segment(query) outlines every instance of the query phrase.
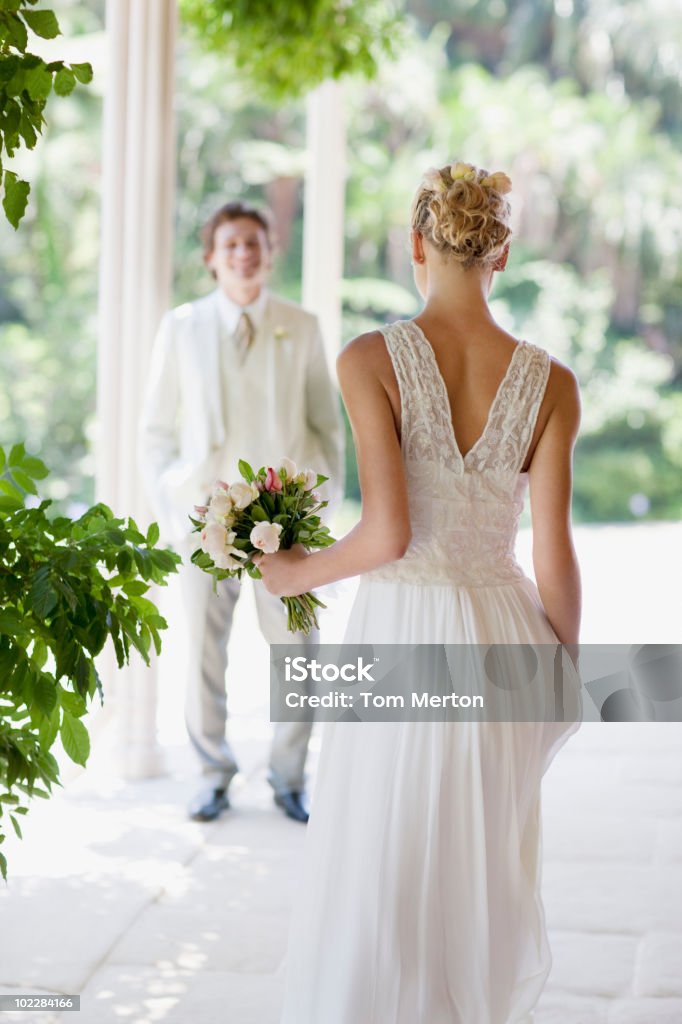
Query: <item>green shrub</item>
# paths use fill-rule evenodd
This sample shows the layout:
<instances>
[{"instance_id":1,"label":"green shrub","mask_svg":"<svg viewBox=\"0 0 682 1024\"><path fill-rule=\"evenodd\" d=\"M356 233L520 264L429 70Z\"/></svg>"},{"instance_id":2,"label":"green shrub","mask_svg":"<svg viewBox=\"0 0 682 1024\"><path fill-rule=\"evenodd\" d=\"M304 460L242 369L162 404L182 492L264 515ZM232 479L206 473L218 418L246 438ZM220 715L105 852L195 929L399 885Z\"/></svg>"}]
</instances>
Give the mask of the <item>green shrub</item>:
<instances>
[{"instance_id":1,"label":"green shrub","mask_svg":"<svg viewBox=\"0 0 682 1024\"><path fill-rule=\"evenodd\" d=\"M154 523L144 536L132 519L117 519L106 505L97 504L75 520L65 517L48 518L49 501L38 501L36 482L48 474L43 462L26 454L22 444L14 446L8 454L0 447L0 845L4 840L5 813L21 838L18 816L27 813L30 798L49 796L53 784L59 784L59 765L50 750L58 736L68 757L84 766L90 751L89 735L82 720L96 692L103 701L102 685L94 661L110 638L119 667L126 665L134 648L148 665L151 648L161 652L160 632L168 625L145 595L152 583L165 584L168 574L176 571L180 557L169 550L156 548L160 532ZM0 873L6 878L7 860L0 852Z\"/></svg>"}]
</instances>

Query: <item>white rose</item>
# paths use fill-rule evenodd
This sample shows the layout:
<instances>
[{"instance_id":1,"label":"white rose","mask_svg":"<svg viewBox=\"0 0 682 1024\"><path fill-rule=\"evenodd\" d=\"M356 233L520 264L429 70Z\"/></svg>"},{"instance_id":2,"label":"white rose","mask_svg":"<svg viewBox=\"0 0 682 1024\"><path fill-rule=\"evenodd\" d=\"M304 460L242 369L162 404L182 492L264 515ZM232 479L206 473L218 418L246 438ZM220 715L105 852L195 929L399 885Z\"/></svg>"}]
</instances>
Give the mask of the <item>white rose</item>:
<instances>
[{"instance_id":1,"label":"white rose","mask_svg":"<svg viewBox=\"0 0 682 1024\"><path fill-rule=\"evenodd\" d=\"M315 486L317 482L317 472L311 469L307 469L303 471L304 475L304 490L311 491Z\"/></svg>"},{"instance_id":2,"label":"white rose","mask_svg":"<svg viewBox=\"0 0 682 1024\"><path fill-rule=\"evenodd\" d=\"M297 473L297 468L295 462L285 457L280 460L279 469L285 471L287 481L289 482L293 480Z\"/></svg>"},{"instance_id":3,"label":"white rose","mask_svg":"<svg viewBox=\"0 0 682 1024\"><path fill-rule=\"evenodd\" d=\"M252 545L267 554L275 553L279 548L282 529L282 525L266 522L260 522L254 526L250 534L250 538Z\"/></svg>"},{"instance_id":4,"label":"white rose","mask_svg":"<svg viewBox=\"0 0 682 1024\"><path fill-rule=\"evenodd\" d=\"M233 504L228 493L224 491L220 491L211 498L207 512L212 520L220 521L229 516L232 511Z\"/></svg>"},{"instance_id":5,"label":"white rose","mask_svg":"<svg viewBox=\"0 0 682 1024\"><path fill-rule=\"evenodd\" d=\"M247 483L243 482L237 482L230 487L229 492L229 496L235 508L243 510L249 506L254 499L253 487ZM256 496L259 495L256 488Z\"/></svg>"},{"instance_id":6,"label":"white rose","mask_svg":"<svg viewBox=\"0 0 682 1024\"><path fill-rule=\"evenodd\" d=\"M210 522L201 533L201 547L212 559L217 568L228 569L239 568L241 563L237 560L241 552L232 545L237 535L232 531L228 531L222 524L215 522Z\"/></svg>"},{"instance_id":7,"label":"white rose","mask_svg":"<svg viewBox=\"0 0 682 1024\"><path fill-rule=\"evenodd\" d=\"M236 556L239 551L235 548L229 547L224 553L216 554L213 558L215 566L221 569L237 569L243 566Z\"/></svg>"},{"instance_id":8,"label":"white rose","mask_svg":"<svg viewBox=\"0 0 682 1024\"><path fill-rule=\"evenodd\" d=\"M204 552L208 554L214 559L216 555L224 552L228 543L228 532L224 526L216 522L209 522L201 532L201 546Z\"/></svg>"}]
</instances>

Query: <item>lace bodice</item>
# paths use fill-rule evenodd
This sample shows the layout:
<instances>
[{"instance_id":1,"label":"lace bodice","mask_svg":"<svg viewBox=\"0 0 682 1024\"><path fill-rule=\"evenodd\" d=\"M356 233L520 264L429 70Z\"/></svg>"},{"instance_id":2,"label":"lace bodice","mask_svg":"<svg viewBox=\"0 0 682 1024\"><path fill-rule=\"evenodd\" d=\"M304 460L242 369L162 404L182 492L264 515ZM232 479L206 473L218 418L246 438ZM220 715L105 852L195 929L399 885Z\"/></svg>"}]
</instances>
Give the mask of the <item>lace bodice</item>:
<instances>
[{"instance_id":1,"label":"lace bodice","mask_svg":"<svg viewBox=\"0 0 682 1024\"><path fill-rule=\"evenodd\" d=\"M418 325L412 321L400 321L381 328L399 385L401 400L401 444L407 479L412 539L404 558L368 573L372 580L402 580L415 583L484 586L508 583L525 576L513 553L527 486L527 474L522 471L549 375L550 359L548 352L523 340L519 343L495 397L482 435L463 458L456 442L447 390L432 347Z\"/></svg>"}]
</instances>

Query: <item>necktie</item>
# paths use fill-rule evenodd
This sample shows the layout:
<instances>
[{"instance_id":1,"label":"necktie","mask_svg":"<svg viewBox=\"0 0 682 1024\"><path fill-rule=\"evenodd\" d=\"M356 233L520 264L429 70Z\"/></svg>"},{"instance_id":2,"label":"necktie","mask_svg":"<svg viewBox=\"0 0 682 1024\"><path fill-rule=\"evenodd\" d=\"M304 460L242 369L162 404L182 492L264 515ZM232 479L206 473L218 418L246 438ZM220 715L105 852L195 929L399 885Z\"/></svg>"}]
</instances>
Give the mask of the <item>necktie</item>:
<instances>
[{"instance_id":1,"label":"necktie","mask_svg":"<svg viewBox=\"0 0 682 1024\"><path fill-rule=\"evenodd\" d=\"M255 335L255 330L252 320L246 312L242 312L238 322L233 336L238 360L240 364L244 362Z\"/></svg>"}]
</instances>

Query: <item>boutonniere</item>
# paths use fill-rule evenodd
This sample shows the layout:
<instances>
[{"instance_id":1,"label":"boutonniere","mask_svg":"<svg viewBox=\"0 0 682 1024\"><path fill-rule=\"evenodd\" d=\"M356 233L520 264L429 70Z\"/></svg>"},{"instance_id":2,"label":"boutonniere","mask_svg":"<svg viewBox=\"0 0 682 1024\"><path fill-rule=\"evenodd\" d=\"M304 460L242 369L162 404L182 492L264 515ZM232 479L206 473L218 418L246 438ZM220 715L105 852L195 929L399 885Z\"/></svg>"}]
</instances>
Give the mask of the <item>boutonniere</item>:
<instances>
[{"instance_id":1,"label":"boutonniere","mask_svg":"<svg viewBox=\"0 0 682 1024\"><path fill-rule=\"evenodd\" d=\"M288 337L288 332L282 325L275 327L274 332L274 337L277 341L281 341Z\"/></svg>"}]
</instances>

